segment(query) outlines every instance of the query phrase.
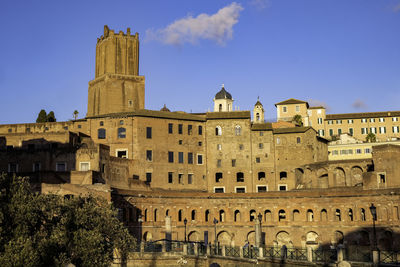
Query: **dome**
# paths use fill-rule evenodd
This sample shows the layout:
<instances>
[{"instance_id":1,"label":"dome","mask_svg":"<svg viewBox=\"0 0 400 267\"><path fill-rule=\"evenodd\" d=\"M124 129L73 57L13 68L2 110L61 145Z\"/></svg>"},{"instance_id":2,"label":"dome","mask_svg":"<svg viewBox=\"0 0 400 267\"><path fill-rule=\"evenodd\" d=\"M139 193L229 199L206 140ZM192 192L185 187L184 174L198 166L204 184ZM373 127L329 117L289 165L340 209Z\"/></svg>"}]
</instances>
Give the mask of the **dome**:
<instances>
[{"instance_id":1,"label":"dome","mask_svg":"<svg viewBox=\"0 0 400 267\"><path fill-rule=\"evenodd\" d=\"M222 89L215 95L215 99L231 99L232 101L232 97L230 93L225 90L224 86L222 86Z\"/></svg>"},{"instance_id":2,"label":"dome","mask_svg":"<svg viewBox=\"0 0 400 267\"><path fill-rule=\"evenodd\" d=\"M165 104L164 104L163 108L160 109L160 111L169 112L171 111L167 108Z\"/></svg>"}]
</instances>

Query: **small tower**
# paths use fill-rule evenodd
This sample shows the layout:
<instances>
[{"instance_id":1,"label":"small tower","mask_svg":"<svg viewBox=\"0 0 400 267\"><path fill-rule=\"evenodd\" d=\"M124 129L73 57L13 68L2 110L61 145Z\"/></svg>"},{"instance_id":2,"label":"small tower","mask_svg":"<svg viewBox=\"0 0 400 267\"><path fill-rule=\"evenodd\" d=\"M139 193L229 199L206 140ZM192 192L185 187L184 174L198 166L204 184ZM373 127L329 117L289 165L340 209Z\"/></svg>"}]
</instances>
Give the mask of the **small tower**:
<instances>
[{"instance_id":1,"label":"small tower","mask_svg":"<svg viewBox=\"0 0 400 267\"><path fill-rule=\"evenodd\" d=\"M213 98L214 104L214 112L223 112L232 111L233 103L234 99L233 101L231 94L225 90L224 85L223 83L221 90L216 94L214 100Z\"/></svg>"},{"instance_id":2,"label":"small tower","mask_svg":"<svg viewBox=\"0 0 400 267\"><path fill-rule=\"evenodd\" d=\"M259 100L259 96L258 99L254 107L253 112L253 122L256 123L264 123L264 111L262 103Z\"/></svg>"}]
</instances>

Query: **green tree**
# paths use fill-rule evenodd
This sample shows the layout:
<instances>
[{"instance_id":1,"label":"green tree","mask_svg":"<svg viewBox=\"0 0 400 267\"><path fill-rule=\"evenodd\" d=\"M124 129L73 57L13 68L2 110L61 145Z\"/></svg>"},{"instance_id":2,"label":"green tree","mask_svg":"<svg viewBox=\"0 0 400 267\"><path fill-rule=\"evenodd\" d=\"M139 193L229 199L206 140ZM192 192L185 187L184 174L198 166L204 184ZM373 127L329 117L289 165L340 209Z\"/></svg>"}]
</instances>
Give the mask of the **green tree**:
<instances>
[{"instance_id":1,"label":"green tree","mask_svg":"<svg viewBox=\"0 0 400 267\"><path fill-rule=\"evenodd\" d=\"M42 123L47 121L47 114L45 110L43 108L39 113L37 119L36 118L36 123Z\"/></svg>"},{"instance_id":2,"label":"green tree","mask_svg":"<svg viewBox=\"0 0 400 267\"><path fill-rule=\"evenodd\" d=\"M50 122L56 122L56 120L55 115L53 111L50 111L47 115L47 120L45 121Z\"/></svg>"},{"instance_id":3,"label":"green tree","mask_svg":"<svg viewBox=\"0 0 400 267\"><path fill-rule=\"evenodd\" d=\"M73 113L74 120L78 120L77 119L79 113L78 110L75 110Z\"/></svg>"},{"instance_id":4,"label":"green tree","mask_svg":"<svg viewBox=\"0 0 400 267\"><path fill-rule=\"evenodd\" d=\"M293 116L292 121L293 122L297 125L299 126L303 126L302 117L302 116L298 114Z\"/></svg>"},{"instance_id":5,"label":"green tree","mask_svg":"<svg viewBox=\"0 0 400 267\"><path fill-rule=\"evenodd\" d=\"M370 132L366 137L366 142L376 142L376 135L374 133Z\"/></svg>"},{"instance_id":6,"label":"green tree","mask_svg":"<svg viewBox=\"0 0 400 267\"><path fill-rule=\"evenodd\" d=\"M0 266L62 266L70 262L78 266L108 266L112 263L114 249L118 249L121 256L125 257L134 244L134 240L123 225L117 218L116 210L104 199L90 196L86 197L64 198L57 195L34 194L26 178L12 177L0 174Z\"/></svg>"}]
</instances>

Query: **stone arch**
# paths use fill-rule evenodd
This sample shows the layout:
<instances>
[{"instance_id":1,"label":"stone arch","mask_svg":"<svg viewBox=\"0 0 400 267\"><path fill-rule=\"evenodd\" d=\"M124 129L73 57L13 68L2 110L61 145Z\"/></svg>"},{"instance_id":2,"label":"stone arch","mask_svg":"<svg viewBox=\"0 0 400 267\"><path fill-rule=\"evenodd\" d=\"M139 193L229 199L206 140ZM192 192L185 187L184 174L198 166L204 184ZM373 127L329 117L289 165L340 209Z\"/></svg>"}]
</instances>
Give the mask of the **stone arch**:
<instances>
[{"instance_id":1,"label":"stone arch","mask_svg":"<svg viewBox=\"0 0 400 267\"><path fill-rule=\"evenodd\" d=\"M306 245L312 246L317 245L318 245L319 237L319 236L316 232L312 231L311 231L306 234Z\"/></svg>"},{"instance_id":2,"label":"stone arch","mask_svg":"<svg viewBox=\"0 0 400 267\"><path fill-rule=\"evenodd\" d=\"M353 166L351 169L351 186L358 185L362 184L362 179L363 169L359 166Z\"/></svg>"},{"instance_id":3,"label":"stone arch","mask_svg":"<svg viewBox=\"0 0 400 267\"><path fill-rule=\"evenodd\" d=\"M304 174L304 170L300 168L296 168L295 171L295 182L296 188L302 188L304 185L304 179L303 181Z\"/></svg>"},{"instance_id":4,"label":"stone arch","mask_svg":"<svg viewBox=\"0 0 400 267\"><path fill-rule=\"evenodd\" d=\"M191 241L201 241L201 236L199 232L195 231L191 231L188 235L188 240Z\"/></svg>"},{"instance_id":5,"label":"stone arch","mask_svg":"<svg viewBox=\"0 0 400 267\"><path fill-rule=\"evenodd\" d=\"M311 222L314 221L314 214L312 209L308 209L307 212L307 221Z\"/></svg>"},{"instance_id":6,"label":"stone arch","mask_svg":"<svg viewBox=\"0 0 400 267\"><path fill-rule=\"evenodd\" d=\"M389 219L388 213L388 209L385 207L381 207L380 210L380 220L384 221L388 221Z\"/></svg>"},{"instance_id":7,"label":"stone arch","mask_svg":"<svg viewBox=\"0 0 400 267\"><path fill-rule=\"evenodd\" d=\"M368 232L363 230L364 231L360 231L356 234L358 234L358 238L355 240L359 241L357 242L359 246L370 246L370 241L369 234Z\"/></svg>"},{"instance_id":8,"label":"stone arch","mask_svg":"<svg viewBox=\"0 0 400 267\"><path fill-rule=\"evenodd\" d=\"M250 209L249 216L249 220L250 222L254 221L257 217L257 214L255 210L253 208L251 211Z\"/></svg>"},{"instance_id":9,"label":"stone arch","mask_svg":"<svg viewBox=\"0 0 400 267\"><path fill-rule=\"evenodd\" d=\"M335 231L333 234L333 242L331 242L337 245L342 244L344 244L344 234L340 231Z\"/></svg>"},{"instance_id":10,"label":"stone arch","mask_svg":"<svg viewBox=\"0 0 400 267\"><path fill-rule=\"evenodd\" d=\"M334 182L335 186L340 187L342 187L346 185L345 180L346 174L343 168L339 167L336 167L333 172L334 176Z\"/></svg>"},{"instance_id":11,"label":"stone arch","mask_svg":"<svg viewBox=\"0 0 400 267\"><path fill-rule=\"evenodd\" d=\"M281 231L276 234L276 241L278 246L280 247L284 245L287 245L285 246L290 247L292 242L291 243L291 239L289 233L285 231Z\"/></svg>"},{"instance_id":12,"label":"stone arch","mask_svg":"<svg viewBox=\"0 0 400 267\"><path fill-rule=\"evenodd\" d=\"M378 242L379 248L382 250L390 251L394 248L392 248L393 244L393 235L391 231L386 231L380 235Z\"/></svg>"},{"instance_id":13,"label":"stone arch","mask_svg":"<svg viewBox=\"0 0 400 267\"><path fill-rule=\"evenodd\" d=\"M255 245L255 231L252 231L248 232L246 239L251 245Z\"/></svg>"},{"instance_id":14,"label":"stone arch","mask_svg":"<svg viewBox=\"0 0 400 267\"><path fill-rule=\"evenodd\" d=\"M150 241L152 241L153 237L151 233L146 231L143 235L143 240L147 242Z\"/></svg>"},{"instance_id":15,"label":"stone arch","mask_svg":"<svg viewBox=\"0 0 400 267\"><path fill-rule=\"evenodd\" d=\"M165 213L165 216L170 216L170 210L168 208Z\"/></svg>"},{"instance_id":16,"label":"stone arch","mask_svg":"<svg viewBox=\"0 0 400 267\"><path fill-rule=\"evenodd\" d=\"M232 236L226 231L222 231L217 234L217 241L218 241L220 245L225 245L230 246L232 241Z\"/></svg>"},{"instance_id":17,"label":"stone arch","mask_svg":"<svg viewBox=\"0 0 400 267\"><path fill-rule=\"evenodd\" d=\"M318 187L321 188L328 188L329 186L328 172L325 168L321 168L317 170L318 183Z\"/></svg>"},{"instance_id":18,"label":"stone arch","mask_svg":"<svg viewBox=\"0 0 400 267\"><path fill-rule=\"evenodd\" d=\"M320 213L320 221L327 221L328 218L327 211L326 209L322 209Z\"/></svg>"},{"instance_id":19,"label":"stone arch","mask_svg":"<svg viewBox=\"0 0 400 267\"><path fill-rule=\"evenodd\" d=\"M292 220L295 221L300 221L300 211L298 209L294 209L292 213Z\"/></svg>"},{"instance_id":20,"label":"stone arch","mask_svg":"<svg viewBox=\"0 0 400 267\"><path fill-rule=\"evenodd\" d=\"M281 209L280 211L279 209L278 216L279 221L284 221L288 218L286 218L286 214L285 210Z\"/></svg>"},{"instance_id":21,"label":"stone arch","mask_svg":"<svg viewBox=\"0 0 400 267\"><path fill-rule=\"evenodd\" d=\"M225 222L225 211L221 209L219 212L219 222Z\"/></svg>"},{"instance_id":22,"label":"stone arch","mask_svg":"<svg viewBox=\"0 0 400 267\"><path fill-rule=\"evenodd\" d=\"M341 211L340 209L336 209L335 212L335 216L334 220L337 221L342 221L342 216Z\"/></svg>"}]
</instances>

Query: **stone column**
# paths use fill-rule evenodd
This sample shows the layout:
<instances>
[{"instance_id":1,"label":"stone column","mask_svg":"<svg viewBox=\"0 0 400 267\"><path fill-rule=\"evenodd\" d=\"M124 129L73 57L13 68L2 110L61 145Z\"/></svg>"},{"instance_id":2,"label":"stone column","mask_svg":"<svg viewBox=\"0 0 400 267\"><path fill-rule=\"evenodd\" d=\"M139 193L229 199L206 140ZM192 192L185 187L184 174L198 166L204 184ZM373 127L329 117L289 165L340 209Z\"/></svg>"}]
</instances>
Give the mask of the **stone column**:
<instances>
[{"instance_id":1,"label":"stone column","mask_svg":"<svg viewBox=\"0 0 400 267\"><path fill-rule=\"evenodd\" d=\"M314 261L313 260L313 252L312 247L308 246L306 247L307 251L307 260L310 262Z\"/></svg>"},{"instance_id":2,"label":"stone column","mask_svg":"<svg viewBox=\"0 0 400 267\"><path fill-rule=\"evenodd\" d=\"M379 250L373 250L372 252L373 266L378 266L380 261L380 255Z\"/></svg>"},{"instance_id":3,"label":"stone column","mask_svg":"<svg viewBox=\"0 0 400 267\"><path fill-rule=\"evenodd\" d=\"M198 256L199 255L198 250L198 243L194 243L194 255Z\"/></svg>"},{"instance_id":4,"label":"stone column","mask_svg":"<svg viewBox=\"0 0 400 267\"><path fill-rule=\"evenodd\" d=\"M186 243L184 244L183 245L183 255L188 255L188 244Z\"/></svg>"},{"instance_id":5,"label":"stone column","mask_svg":"<svg viewBox=\"0 0 400 267\"><path fill-rule=\"evenodd\" d=\"M222 247L222 256L226 256L226 247L224 244Z\"/></svg>"},{"instance_id":6,"label":"stone column","mask_svg":"<svg viewBox=\"0 0 400 267\"><path fill-rule=\"evenodd\" d=\"M259 247L259 258L264 258L264 251L263 247Z\"/></svg>"},{"instance_id":7,"label":"stone column","mask_svg":"<svg viewBox=\"0 0 400 267\"><path fill-rule=\"evenodd\" d=\"M261 245L261 231L260 222L258 218L256 218L255 221L255 245L256 247L260 247Z\"/></svg>"},{"instance_id":8,"label":"stone column","mask_svg":"<svg viewBox=\"0 0 400 267\"><path fill-rule=\"evenodd\" d=\"M171 240L172 235L172 231L171 216L166 216L165 219L165 239L169 241Z\"/></svg>"},{"instance_id":9,"label":"stone column","mask_svg":"<svg viewBox=\"0 0 400 267\"><path fill-rule=\"evenodd\" d=\"M337 261L340 262L344 260L344 249L342 244L339 244L337 247Z\"/></svg>"}]
</instances>

